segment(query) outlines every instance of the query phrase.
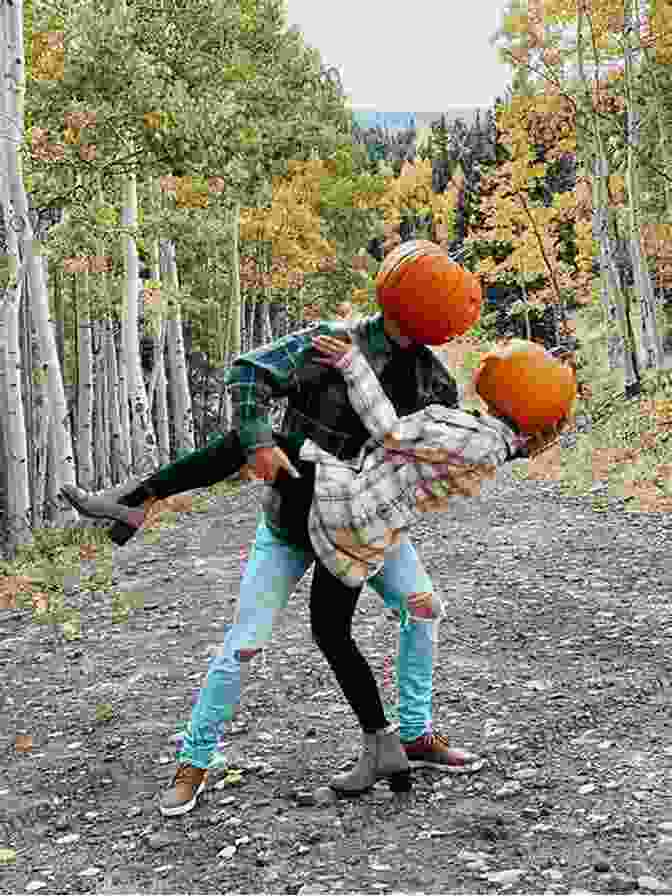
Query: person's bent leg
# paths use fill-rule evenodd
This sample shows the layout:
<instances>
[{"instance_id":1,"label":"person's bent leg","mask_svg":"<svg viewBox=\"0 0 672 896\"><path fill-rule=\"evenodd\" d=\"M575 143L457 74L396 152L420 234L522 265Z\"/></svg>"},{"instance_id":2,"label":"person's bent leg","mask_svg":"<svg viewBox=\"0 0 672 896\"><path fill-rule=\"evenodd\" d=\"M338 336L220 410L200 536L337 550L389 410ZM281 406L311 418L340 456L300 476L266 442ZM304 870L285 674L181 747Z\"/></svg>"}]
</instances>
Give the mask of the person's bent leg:
<instances>
[{"instance_id":1,"label":"person's bent leg","mask_svg":"<svg viewBox=\"0 0 672 896\"><path fill-rule=\"evenodd\" d=\"M268 643L277 617L287 605L290 595L313 561L313 553L292 546L276 538L262 520L259 524L251 554L243 577L235 620L225 639L223 646L211 662L203 689L192 713L190 738L185 739L185 747L194 764L203 768L207 767L223 724L231 719L240 700L241 691L240 684L241 662L247 662Z\"/></svg>"},{"instance_id":2,"label":"person's bent leg","mask_svg":"<svg viewBox=\"0 0 672 896\"><path fill-rule=\"evenodd\" d=\"M161 499L198 488L208 487L224 480L235 474L246 464L247 460L236 431L232 430L214 438L204 447L184 455L172 463L160 468L144 480L141 486L126 497L126 502L134 501L138 504L142 503L148 496Z\"/></svg>"},{"instance_id":3,"label":"person's bent leg","mask_svg":"<svg viewBox=\"0 0 672 896\"><path fill-rule=\"evenodd\" d=\"M226 479L238 472L246 463L246 457L237 432L232 430L211 440L206 447L189 453L170 464L164 466L143 480L136 479L124 486L113 488L92 497L78 489L66 487L62 490L65 497L81 514L94 517L107 517L118 520L109 532L110 537L117 545L123 545L138 531L144 520L143 510L134 510L145 505L145 511L155 501L198 488L208 487ZM132 514L125 513L123 508L133 508Z\"/></svg>"},{"instance_id":4,"label":"person's bent leg","mask_svg":"<svg viewBox=\"0 0 672 896\"><path fill-rule=\"evenodd\" d=\"M240 702L243 681L247 674L250 660L269 642L273 626L279 614L286 606L292 592L313 561L313 553L292 546L275 538L262 520L258 527L250 558L243 577L236 615L222 646L210 664L204 685L193 708L191 718L178 757L179 766L172 786L162 797L161 812L165 815L180 815L191 810L205 785L207 771L226 723L232 719Z\"/></svg>"}]
</instances>

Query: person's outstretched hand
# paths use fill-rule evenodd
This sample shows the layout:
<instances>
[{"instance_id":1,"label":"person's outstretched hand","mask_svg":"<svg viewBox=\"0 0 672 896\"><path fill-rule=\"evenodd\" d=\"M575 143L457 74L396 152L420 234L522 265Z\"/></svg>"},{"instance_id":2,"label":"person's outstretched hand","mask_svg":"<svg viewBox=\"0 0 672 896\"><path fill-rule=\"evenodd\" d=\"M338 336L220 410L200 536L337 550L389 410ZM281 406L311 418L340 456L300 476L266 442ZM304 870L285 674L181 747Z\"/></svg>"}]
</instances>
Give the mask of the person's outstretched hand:
<instances>
[{"instance_id":1,"label":"person's outstretched hand","mask_svg":"<svg viewBox=\"0 0 672 896\"><path fill-rule=\"evenodd\" d=\"M283 450L277 446L270 447L258 448L255 453L255 464L254 469L256 477L267 482L273 482L279 470L284 468L294 478L300 478L300 475L291 462Z\"/></svg>"}]
</instances>

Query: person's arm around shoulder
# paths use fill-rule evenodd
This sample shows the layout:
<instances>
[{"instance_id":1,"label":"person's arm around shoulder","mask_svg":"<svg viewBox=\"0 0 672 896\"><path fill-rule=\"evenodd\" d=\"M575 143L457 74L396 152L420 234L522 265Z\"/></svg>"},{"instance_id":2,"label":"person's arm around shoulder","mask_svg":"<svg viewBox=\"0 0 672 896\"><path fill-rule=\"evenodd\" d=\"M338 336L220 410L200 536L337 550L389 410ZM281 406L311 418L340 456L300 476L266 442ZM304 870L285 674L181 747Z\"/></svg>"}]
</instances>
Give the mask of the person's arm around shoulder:
<instances>
[{"instance_id":1,"label":"person's arm around shoulder","mask_svg":"<svg viewBox=\"0 0 672 896\"><path fill-rule=\"evenodd\" d=\"M313 339L315 347L321 355L317 360L323 364L340 370L346 381L350 403L371 435L382 441L386 435L395 430L399 422L399 418L392 403L385 393L377 377L367 359L354 340L346 342L344 338L337 339L327 335L319 335Z\"/></svg>"}]
</instances>

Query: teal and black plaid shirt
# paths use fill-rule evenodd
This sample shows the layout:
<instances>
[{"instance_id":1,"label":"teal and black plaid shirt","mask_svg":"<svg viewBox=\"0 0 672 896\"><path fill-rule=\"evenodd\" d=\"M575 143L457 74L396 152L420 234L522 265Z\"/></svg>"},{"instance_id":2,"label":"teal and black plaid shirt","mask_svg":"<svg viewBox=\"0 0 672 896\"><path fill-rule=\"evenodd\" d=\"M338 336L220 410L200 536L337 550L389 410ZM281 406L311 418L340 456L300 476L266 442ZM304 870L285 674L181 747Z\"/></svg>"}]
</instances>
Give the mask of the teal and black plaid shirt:
<instances>
[{"instance_id":1,"label":"teal and black plaid shirt","mask_svg":"<svg viewBox=\"0 0 672 896\"><path fill-rule=\"evenodd\" d=\"M382 313L354 321L324 321L239 357L229 371L227 382L231 392L233 411L233 428L238 432L242 446L249 458L258 447L272 447L274 442L270 416L275 401L291 394L297 382L299 372L315 354L311 340L318 335L350 335L364 353L375 374L379 377L392 355L392 347L384 332ZM420 347L426 352L418 385L417 409L434 402L455 408L458 403L455 381L437 354L425 347ZM316 438L319 443L319 431L302 434Z\"/></svg>"}]
</instances>

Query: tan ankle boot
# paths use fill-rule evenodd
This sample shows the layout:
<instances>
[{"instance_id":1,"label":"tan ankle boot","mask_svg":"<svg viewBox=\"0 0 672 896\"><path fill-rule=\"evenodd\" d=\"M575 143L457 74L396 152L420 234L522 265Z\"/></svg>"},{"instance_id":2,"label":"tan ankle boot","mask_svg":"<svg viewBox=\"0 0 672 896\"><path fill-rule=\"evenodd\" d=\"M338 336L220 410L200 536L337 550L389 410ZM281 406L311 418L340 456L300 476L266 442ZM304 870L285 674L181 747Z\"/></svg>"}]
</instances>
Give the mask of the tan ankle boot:
<instances>
[{"instance_id":1,"label":"tan ankle boot","mask_svg":"<svg viewBox=\"0 0 672 896\"><path fill-rule=\"evenodd\" d=\"M139 528L143 523L146 513L146 508L131 508L112 499L90 494L74 486L65 485L60 492L73 507L82 515L89 517L116 520L134 528Z\"/></svg>"},{"instance_id":2,"label":"tan ankle boot","mask_svg":"<svg viewBox=\"0 0 672 896\"><path fill-rule=\"evenodd\" d=\"M363 733L363 750L353 770L336 776L330 781L330 787L340 793L354 795L369 791L379 778L387 778L393 792L409 792L412 788L412 784L408 759L400 741L398 730L384 729L372 734Z\"/></svg>"}]
</instances>

